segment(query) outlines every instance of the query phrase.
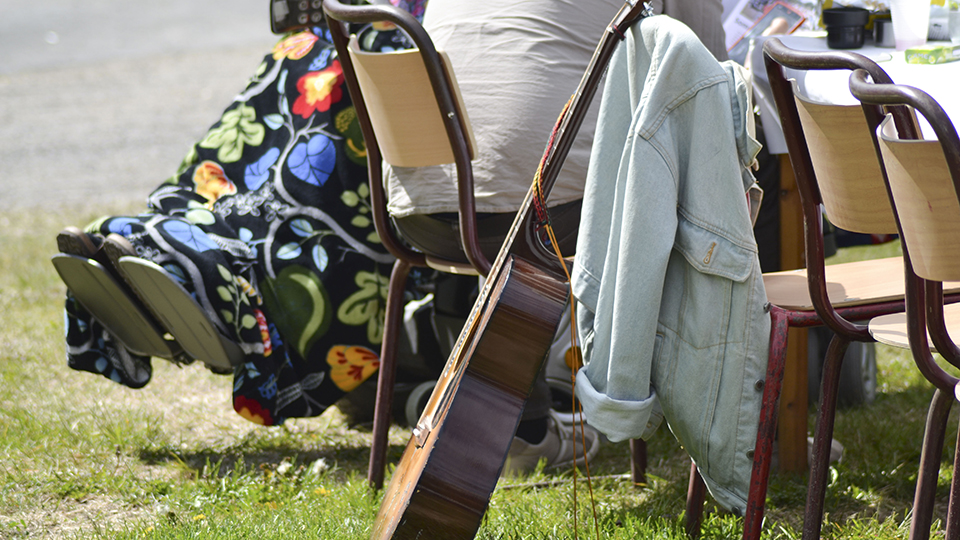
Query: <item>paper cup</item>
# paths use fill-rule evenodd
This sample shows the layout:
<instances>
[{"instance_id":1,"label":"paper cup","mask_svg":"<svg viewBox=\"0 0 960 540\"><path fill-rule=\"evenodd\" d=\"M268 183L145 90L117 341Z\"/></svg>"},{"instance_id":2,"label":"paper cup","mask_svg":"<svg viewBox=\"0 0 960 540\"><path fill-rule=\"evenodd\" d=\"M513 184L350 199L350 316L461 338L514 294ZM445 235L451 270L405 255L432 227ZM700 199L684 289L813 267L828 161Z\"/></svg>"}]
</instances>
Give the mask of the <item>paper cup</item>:
<instances>
[{"instance_id":1,"label":"paper cup","mask_svg":"<svg viewBox=\"0 0 960 540\"><path fill-rule=\"evenodd\" d=\"M896 50L900 51L926 43L928 34L930 11L930 0L890 0L891 17L892 19Z\"/></svg>"}]
</instances>

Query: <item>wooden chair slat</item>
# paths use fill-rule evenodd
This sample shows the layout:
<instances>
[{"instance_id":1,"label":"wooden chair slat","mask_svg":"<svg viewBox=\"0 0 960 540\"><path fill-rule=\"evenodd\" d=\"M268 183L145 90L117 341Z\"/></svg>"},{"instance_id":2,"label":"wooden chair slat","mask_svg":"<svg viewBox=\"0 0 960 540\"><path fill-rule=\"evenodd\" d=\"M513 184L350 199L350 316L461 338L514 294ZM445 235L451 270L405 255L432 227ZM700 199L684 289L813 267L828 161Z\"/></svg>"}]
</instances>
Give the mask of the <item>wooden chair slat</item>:
<instances>
[{"instance_id":1,"label":"wooden chair slat","mask_svg":"<svg viewBox=\"0 0 960 540\"><path fill-rule=\"evenodd\" d=\"M861 106L826 105L813 102L796 95L797 108L812 161L828 219L838 227L852 232L867 233L894 234L898 231L884 182L883 175Z\"/></svg>"},{"instance_id":2,"label":"wooden chair slat","mask_svg":"<svg viewBox=\"0 0 960 540\"><path fill-rule=\"evenodd\" d=\"M915 273L922 278L935 281L960 280L960 248L960 216L960 205L940 143L934 140L900 140L891 121L885 120L881 127L880 147L883 154L892 191L897 204L897 209ZM952 245L955 249L944 249Z\"/></svg>"},{"instance_id":3,"label":"wooden chair slat","mask_svg":"<svg viewBox=\"0 0 960 540\"><path fill-rule=\"evenodd\" d=\"M369 53L360 50L355 36L350 42L349 51L384 161L399 167L418 167L454 163L455 159L436 98L418 49L411 49L385 53ZM454 97L466 136L471 160L475 154L476 143L459 88L448 55L438 50L449 83L454 90Z\"/></svg>"}]
</instances>

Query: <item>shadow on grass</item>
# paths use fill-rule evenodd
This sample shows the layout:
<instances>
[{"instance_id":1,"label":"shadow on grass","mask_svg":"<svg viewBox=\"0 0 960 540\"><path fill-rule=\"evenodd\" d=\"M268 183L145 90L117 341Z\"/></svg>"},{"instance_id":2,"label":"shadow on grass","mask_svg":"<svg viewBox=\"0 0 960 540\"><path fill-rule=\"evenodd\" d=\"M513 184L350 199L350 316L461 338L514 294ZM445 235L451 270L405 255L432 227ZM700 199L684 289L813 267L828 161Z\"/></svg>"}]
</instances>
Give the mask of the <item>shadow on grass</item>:
<instances>
[{"instance_id":1,"label":"shadow on grass","mask_svg":"<svg viewBox=\"0 0 960 540\"><path fill-rule=\"evenodd\" d=\"M873 404L839 412L834 437L845 445L844 459L832 466L825 504L828 522L824 529L825 536L840 536L841 528L879 522L902 523L912 508L926 409L933 391L929 387L911 386L901 391L881 394ZM323 459L340 479L366 475L369 456L369 435L350 429L292 431L280 430L259 430L227 446L186 449L172 445L141 448L137 456L146 465L175 464L200 477L218 478L237 473L270 475L284 462L302 470ZM640 521L653 520L668 528L682 527L690 460L665 426L648 443L647 485L634 486L624 479L600 480L594 487L606 501L603 519L615 526L620 521L630 528ZM769 532L801 530L807 487L806 475L774 475L770 478L765 529ZM594 477L623 475L631 469L628 443L606 443L590 466ZM956 436L956 410L949 423L939 481L934 519L945 520L947 494L952 476L953 442ZM718 508L709 497L704 520L705 538L721 538L742 526L741 521ZM405 445L391 443L387 456L388 470L399 461ZM546 474L546 480L569 478L569 470Z\"/></svg>"},{"instance_id":2,"label":"shadow on grass","mask_svg":"<svg viewBox=\"0 0 960 540\"><path fill-rule=\"evenodd\" d=\"M322 459L324 468L332 468L345 477L355 474L366 476L370 454L370 434L336 425L328 431L309 430L297 432L289 431L285 428L266 428L253 431L231 444L194 448L188 448L167 444L143 447L135 453L143 464L152 466L173 465L197 472L214 470L219 477L235 472L272 471L283 463L288 463L296 467L307 467ZM397 463L403 452L405 445L391 444L387 450L386 463Z\"/></svg>"},{"instance_id":3,"label":"shadow on grass","mask_svg":"<svg viewBox=\"0 0 960 540\"><path fill-rule=\"evenodd\" d=\"M851 523L890 522L901 524L912 512L927 407L933 393L931 387L911 386L901 391L881 394L873 404L841 411L837 415L834 437L845 445L844 459L831 465L824 507L827 516L824 534L828 536ZM610 514L611 519L625 521L627 517L643 516L663 519L676 526L682 522L690 460L666 429L662 429L648 443L648 485L640 489L634 497L621 498L617 509ZM769 485L765 528L801 530L807 493L807 474L772 474ZM936 495L935 520L945 521L956 435L958 407L954 407L947 431ZM605 446L597 460L597 475L629 471L629 450L626 443ZM724 537L731 523L743 524L719 507L708 497L704 524L718 535L704 533L706 537ZM814 430L815 414L810 415L810 432Z\"/></svg>"}]
</instances>

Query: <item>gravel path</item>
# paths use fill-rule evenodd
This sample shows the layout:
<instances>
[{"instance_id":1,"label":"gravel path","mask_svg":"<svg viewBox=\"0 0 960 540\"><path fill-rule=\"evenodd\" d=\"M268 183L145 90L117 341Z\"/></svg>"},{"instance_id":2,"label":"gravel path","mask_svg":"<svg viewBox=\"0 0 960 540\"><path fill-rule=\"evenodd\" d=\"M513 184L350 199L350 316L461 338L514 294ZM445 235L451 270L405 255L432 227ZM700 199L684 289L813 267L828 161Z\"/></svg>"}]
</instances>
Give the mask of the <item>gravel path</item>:
<instances>
[{"instance_id":1,"label":"gravel path","mask_svg":"<svg viewBox=\"0 0 960 540\"><path fill-rule=\"evenodd\" d=\"M79 2L68 0L6 0L0 4L0 212L13 209L142 200L157 185L173 173L192 143L199 139L241 89L277 39L269 31L268 3L261 0L168 0L149 2L142 0L94 0Z\"/></svg>"}]
</instances>

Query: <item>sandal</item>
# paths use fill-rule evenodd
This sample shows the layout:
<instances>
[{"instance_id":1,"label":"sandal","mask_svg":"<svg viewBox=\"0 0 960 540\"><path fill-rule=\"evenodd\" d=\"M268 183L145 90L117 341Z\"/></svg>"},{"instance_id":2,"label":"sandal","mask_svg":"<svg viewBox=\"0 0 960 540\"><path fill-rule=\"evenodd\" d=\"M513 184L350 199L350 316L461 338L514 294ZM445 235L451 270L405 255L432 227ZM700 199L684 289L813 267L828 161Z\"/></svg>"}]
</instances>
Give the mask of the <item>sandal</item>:
<instances>
[{"instance_id":1,"label":"sandal","mask_svg":"<svg viewBox=\"0 0 960 540\"><path fill-rule=\"evenodd\" d=\"M203 362L213 370L221 373L230 371L244 360L244 354L239 345L221 334L196 300L159 265L136 256L136 252L127 239L119 235L111 234L104 240L104 249L111 261L144 304L174 338L188 355Z\"/></svg>"},{"instance_id":2,"label":"sandal","mask_svg":"<svg viewBox=\"0 0 960 540\"><path fill-rule=\"evenodd\" d=\"M61 278L78 302L130 351L143 356L155 356L170 359L176 358L179 347L163 337L163 332L147 313L140 308L137 301L123 288L106 268L93 258L62 253L52 257L52 262Z\"/></svg>"}]
</instances>

